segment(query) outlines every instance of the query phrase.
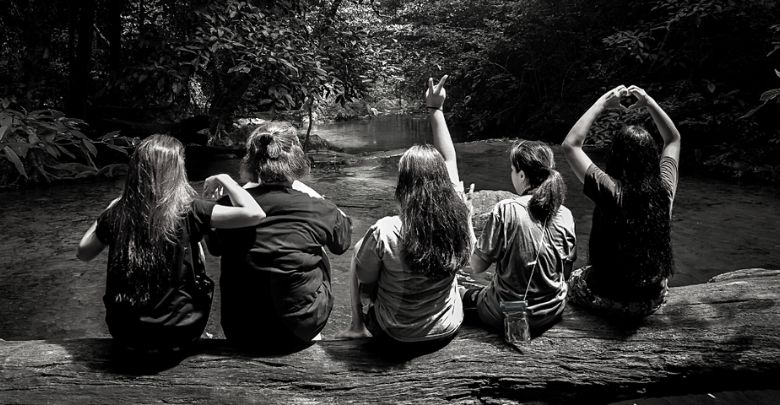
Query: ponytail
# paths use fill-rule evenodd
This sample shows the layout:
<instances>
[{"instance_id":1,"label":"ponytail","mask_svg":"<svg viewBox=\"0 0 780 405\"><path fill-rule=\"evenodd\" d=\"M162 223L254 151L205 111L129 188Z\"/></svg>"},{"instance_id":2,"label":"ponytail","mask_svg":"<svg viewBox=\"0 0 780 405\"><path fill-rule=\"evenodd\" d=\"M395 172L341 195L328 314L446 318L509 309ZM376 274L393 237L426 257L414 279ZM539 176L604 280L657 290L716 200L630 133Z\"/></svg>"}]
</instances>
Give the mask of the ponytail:
<instances>
[{"instance_id":1,"label":"ponytail","mask_svg":"<svg viewBox=\"0 0 780 405\"><path fill-rule=\"evenodd\" d=\"M566 191L566 186L560 174L557 170L551 168L546 170L548 171L548 175L544 181L536 188L529 203L529 212L533 218L543 223L549 224L563 202Z\"/></svg>"},{"instance_id":2,"label":"ponytail","mask_svg":"<svg viewBox=\"0 0 780 405\"><path fill-rule=\"evenodd\" d=\"M520 140L513 145L511 152L511 159L513 167L517 171L523 170L531 186L534 190L528 209L532 218L543 223L549 224L562 204L565 197L566 187L561 175L558 171L554 169L555 165L552 149L547 145L541 142Z\"/></svg>"}]
</instances>

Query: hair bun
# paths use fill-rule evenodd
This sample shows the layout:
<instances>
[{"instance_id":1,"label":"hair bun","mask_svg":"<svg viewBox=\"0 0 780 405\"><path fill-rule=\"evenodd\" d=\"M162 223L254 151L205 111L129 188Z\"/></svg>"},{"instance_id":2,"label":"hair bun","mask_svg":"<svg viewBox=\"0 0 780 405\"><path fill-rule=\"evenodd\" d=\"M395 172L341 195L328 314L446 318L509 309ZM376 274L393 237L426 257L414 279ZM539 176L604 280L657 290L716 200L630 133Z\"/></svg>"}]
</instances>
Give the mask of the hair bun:
<instances>
[{"instance_id":1,"label":"hair bun","mask_svg":"<svg viewBox=\"0 0 780 405\"><path fill-rule=\"evenodd\" d=\"M249 145L248 152L251 155L273 159L279 158L282 150L282 147L273 135L269 133L264 133L259 136L251 138L251 145Z\"/></svg>"}]
</instances>

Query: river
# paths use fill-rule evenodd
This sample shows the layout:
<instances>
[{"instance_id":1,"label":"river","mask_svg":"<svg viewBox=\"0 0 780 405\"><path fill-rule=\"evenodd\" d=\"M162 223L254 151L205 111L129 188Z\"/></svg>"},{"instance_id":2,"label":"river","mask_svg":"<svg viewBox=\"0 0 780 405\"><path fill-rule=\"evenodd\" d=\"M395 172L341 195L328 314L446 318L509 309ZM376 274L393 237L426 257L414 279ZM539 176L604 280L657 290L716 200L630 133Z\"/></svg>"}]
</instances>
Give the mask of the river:
<instances>
[{"instance_id":1,"label":"river","mask_svg":"<svg viewBox=\"0 0 780 405\"><path fill-rule=\"evenodd\" d=\"M75 258L76 246L82 234L99 213L121 190L122 180L45 186L22 191L0 192L0 227L3 231L0 255L0 338L10 340L99 337L108 337L101 298L105 283L106 254L89 263L82 263ZM776 188L736 184L686 175L684 163L673 213L673 237L676 271L670 283L674 286L705 282L713 275L737 269L753 267L780 268L780 194ZM330 124L316 128L313 132L357 157L341 168L315 168L306 182L342 207L354 220L353 242L357 240L377 218L395 213L393 197L397 160L403 149L414 143L430 142L429 127L425 118L381 117L372 120ZM475 183L478 189L510 190L508 154L509 139L457 144L460 173L466 183ZM585 263L593 204L582 195L580 185L556 149L558 167L567 182L568 194L565 203L575 215L578 240L578 264ZM327 340L349 323L347 271L350 252L333 259L333 275L336 304L330 321L323 334ZM209 171L236 174L238 166L237 160L221 160L211 163ZM207 330L214 338L223 336L219 327L219 294ZM208 272L218 280L218 259L208 256Z\"/></svg>"}]
</instances>

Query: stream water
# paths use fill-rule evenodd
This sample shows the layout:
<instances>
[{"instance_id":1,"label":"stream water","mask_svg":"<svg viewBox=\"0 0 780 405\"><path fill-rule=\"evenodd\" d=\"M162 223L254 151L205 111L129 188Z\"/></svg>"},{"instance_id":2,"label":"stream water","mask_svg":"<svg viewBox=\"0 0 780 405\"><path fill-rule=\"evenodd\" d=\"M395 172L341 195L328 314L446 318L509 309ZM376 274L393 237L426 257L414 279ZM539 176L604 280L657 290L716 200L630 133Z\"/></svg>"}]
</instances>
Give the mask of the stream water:
<instances>
[{"instance_id":1,"label":"stream water","mask_svg":"<svg viewBox=\"0 0 780 405\"><path fill-rule=\"evenodd\" d=\"M79 262L75 256L76 246L82 234L99 213L121 190L122 180L95 183L55 185L20 191L0 192L0 227L3 231L0 248L0 338L7 340L100 337L108 337L101 298L105 283L105 253L90 263ZM676 270L671 286L705 282L714 275L736 269L753 267L780 268L780 194L776 188L740 185L686 175L683 168L674 207L673 236ZM353 242L358 240L376 219L395 213L393 197L397 161L403 149L413 144L431 141L427 119L406 117L382 117L367 121L338 123L315 128L314 132L333 144L358 157L342 168L315 168L306 182L342 207L354 219ZM476 184L477 189L510 190L508 154L509 140L458 143L459 168L464 182ZM568 191L566 204L575 215L578 240L579 265L585 262L593 204L582 195L580 185L558 153L557 166L567 181ZM333 274L336 303L331 319L323 334L327 340L349 323L347 273L350 251L339 257L333 257ZM209 172L237 173L237 160L220 160L210 163ZM215 337L223 336L219 327L219 298L218 293L207 331ZM218 258L208 257L208 272L218 280Z\"/></svg>"}]
</instances>

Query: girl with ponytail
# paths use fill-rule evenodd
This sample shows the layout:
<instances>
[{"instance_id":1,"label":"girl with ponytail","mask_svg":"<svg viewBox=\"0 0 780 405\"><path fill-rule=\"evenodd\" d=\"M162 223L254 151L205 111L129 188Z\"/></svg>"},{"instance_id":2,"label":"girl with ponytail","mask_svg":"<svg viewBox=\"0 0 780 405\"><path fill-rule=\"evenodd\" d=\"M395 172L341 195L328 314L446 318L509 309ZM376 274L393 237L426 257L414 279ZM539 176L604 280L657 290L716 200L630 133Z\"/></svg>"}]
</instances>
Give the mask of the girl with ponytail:
<instances>
[{"instance_id":1,"label":"girl with ponytail","mask_svg":"<svg viewBox=\"0 0 780 405\"><path fill-rule=\"evenodd\" d=\"M560 173L555 169L553 153L550 147L540 142L520 140L514 144L510 153L511 177L513 185L519 197L500 201L491 212L470 262L471 268L467 270L473 273L483 272L495 262L495 274L488 286L461 290L465 308L475 308L480 321L496 330L503 330L503 316L500 306L502 302L527 300L529 327L533 335L538 335L558 321L565 307L567 288L565 275L569 273L576 256L574 223L571 212L562 204L565 197L566 188Z\"/></svg>"}]
</instances>

